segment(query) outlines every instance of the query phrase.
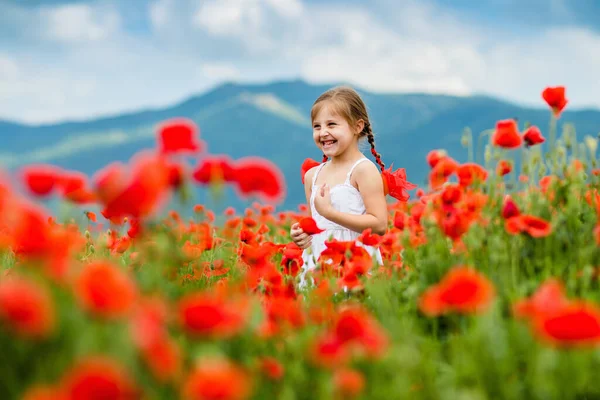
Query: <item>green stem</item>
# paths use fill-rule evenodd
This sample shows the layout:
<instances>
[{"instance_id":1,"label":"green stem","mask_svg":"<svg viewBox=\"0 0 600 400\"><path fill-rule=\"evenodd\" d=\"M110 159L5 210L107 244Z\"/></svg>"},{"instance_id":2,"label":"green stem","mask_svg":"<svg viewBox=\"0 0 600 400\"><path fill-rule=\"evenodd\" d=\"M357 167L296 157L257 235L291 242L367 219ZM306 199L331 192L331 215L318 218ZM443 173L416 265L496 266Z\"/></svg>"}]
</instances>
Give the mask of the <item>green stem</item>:
<instances>
[{"instance_id":1,"label":"green stem","mask_svg":"<svg viewBox=\"0 0 600 400\"><path fill-rule=\"evenodd\" d=\"M549 151L552 152L554 149L556 137L556 117L552 114L551 114L549 126L549 147L550 147Z\"/></svg>"},{"instance_id":2,"label":"green stem","mask_svg":"<svg viewBox=\"0 0 600 400\"><path fill-rule=\"evenodd\" d=\"M549 126L549 164L550 173L552 174L556 173L557 169L556 150L556 134L557 120L554 114L552 112L551 114Z\"/></svg>"},{"instance_id":3,"label":"green stem","mask_svg":"<svg viewBox=\"0 0 600 400\"><path fill-rule=\"evenodd\" d=\"M510 192L517 191L518 177L519 173L516 168L513 168L513 169L510 175L511 175L511 185ZM516 166L516 155L515 157L511 157L512 161ZM502 155L501 156L503 160L505 157L505 152L504 151Z\"/></svg>"},{"instance_id":4,"label":"green stem","mask_svg":"<svg viewBox=\"0 0 600 400\"><path fill-rule=\"evenodd\" d=\"M483 150L482 145L483 147L483 142L482 140L484 136L487 136L495 132L495 129L489 129L481 132L478 138L478 143L477 152L479 156L480 154L482 158L480 163L478 164L483 165L484 163L484 157Z\"/></svg>"}]
</instances>

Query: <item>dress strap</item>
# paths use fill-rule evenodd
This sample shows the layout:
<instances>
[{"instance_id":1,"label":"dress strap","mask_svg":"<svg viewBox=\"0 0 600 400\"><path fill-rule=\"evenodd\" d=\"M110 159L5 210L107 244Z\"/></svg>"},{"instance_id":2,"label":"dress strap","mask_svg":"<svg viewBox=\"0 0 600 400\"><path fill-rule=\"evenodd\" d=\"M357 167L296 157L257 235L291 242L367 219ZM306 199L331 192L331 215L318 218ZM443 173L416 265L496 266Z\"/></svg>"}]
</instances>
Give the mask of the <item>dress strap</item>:
<instances>
[{"instance_id":1,"label":"dress strap","mask_svg":"<svg viewBox=\"0 0 600 400\"><path fill-rule=\"evenodd\" d=\"M357 165L366 160L369 160L365 157L363 157L355 162L350 169L347 175L346 182L346 184L349 184L350 182L351 175Z\"/></svg>"},{"instance_id":2,"label":"dress strap","mask_svg":"<svg viewBox=\"0 0 600 400\"><path fill-rule=\"evenodd\" d=\"M312 182L313 187L316 183L316 180L319 173L324 166L327 162L323 163L321 163L317 169L313 177Z\"/></svg>"}]
</instances>

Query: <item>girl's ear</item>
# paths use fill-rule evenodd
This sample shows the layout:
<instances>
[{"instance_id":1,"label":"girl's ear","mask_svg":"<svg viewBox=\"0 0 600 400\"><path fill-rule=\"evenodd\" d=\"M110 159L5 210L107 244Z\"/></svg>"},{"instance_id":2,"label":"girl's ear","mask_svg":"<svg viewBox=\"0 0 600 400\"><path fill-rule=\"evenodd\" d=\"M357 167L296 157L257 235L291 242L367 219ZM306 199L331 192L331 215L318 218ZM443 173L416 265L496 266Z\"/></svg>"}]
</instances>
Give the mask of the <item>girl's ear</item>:
<instances>
[{"instance_id":1,"label":"girl's ear","mask_svg":"<svg viewBox=\"0 0 600 400\"><path fill-rule=\"evenodd\" d=\"M359 119L356 123L357 135L361 135L359 134L363 131L365 124L363 119Z\"/></svg>"}]
</instances>

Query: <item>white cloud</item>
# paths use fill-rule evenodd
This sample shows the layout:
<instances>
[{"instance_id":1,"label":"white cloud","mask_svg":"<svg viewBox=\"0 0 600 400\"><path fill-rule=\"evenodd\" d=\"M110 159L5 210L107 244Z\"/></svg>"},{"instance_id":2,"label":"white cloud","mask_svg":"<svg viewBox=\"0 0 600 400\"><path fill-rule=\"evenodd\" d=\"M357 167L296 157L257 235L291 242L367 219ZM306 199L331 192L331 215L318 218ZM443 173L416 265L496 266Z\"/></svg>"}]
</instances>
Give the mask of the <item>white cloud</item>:
<instances>
[{"instance_id":1,"label":"white cloud","mask_svg":"<svg viewBox=\"0 0 600 400\"><path fill-rule=\"evenodd\" d=\"M97 90L97 86L95 81L91 79L85 79L77 80L73 82L72 92L75 97L83 98L87 98L91 96Z\"/></svg>"},{"instance_id":2,"label":"white cloud","mask_svg":"<svg viewBox=\"0 0 600 400\"><path fill-rule=\"evenodd\" d=\"M41 17L46 23L46 37L62 42L73 43L77 43L103 40L108 38L112 35L119 29L120 21L118 14L109 10L98 9L86 4L68 4L40 10Z\"/></svg>"},{"instance_id":3,"label":"white cloud","mask_svg":"<svg viewBox=\"0 0 600 400\"><path fill-rule=\"evenodd\" d=\"M99 0L91 5L45 7L40 10L14 6L7 9L18 21L19 31L19 40L29 40L24 46L0 47L0 117L35 122L85 118L171 104L215 85L223 80L266 81L271 79L300 77L318 83L346 82L375 91L450 93L461 95L484 92L514 101L543 106L539 94L546 85L566 84L571 107L578 105L600 105L600 81L596 78L600 65L600 35L586 29L558 28L517 35L507 30L489 30L486 26L467 23L449 11L424 0L376 0L368 5L354 4L302 3L297 0L154 0L146 10L153 31L145 36L127 34L127 21L122 19L108 0ZM29 41L33 36L46 39L40 44Z\"/></svg>"},{"instance_id":4,"label":"white cloud","mask_svg":"<svg viewBox=\"0 0 600 400\"><path fill-rule=\"evenodd\" d=\"M316 41L312 44L307 44L305 54L301 61L301 72L310 81L323 83L342 80L354 83L368 90L389 92L394 91L420 91L444 93L465 94L469 93L469 84L461 72L469 70L473 73L474 67L481 64L478 54L462 44L440 43L402 35L389 28L380 25L375 18L359 11L346 11L334 19L331 13L319 14L320 19L332 21L327 25L315 23L315 36L319 37L320 29L331 29L339 34L338 43L333 45Z\"/></svg>"},{"instance_id":5,"label":"white cloud","mask_svg":"<svg viewBox=\"0 0 600 400\"><path fill-rule=\"evenodd\" d=\"M0 54L0 80L10 80L14 79L18 76L19 70L17 63L9 56Z\"/></svg>"},{"instance_id":6,"label":"white cloud","mask_svg":"<svg viewBox=\"0 0 600 400\"><path fill-rule=\"evenodd\" d=\"M60 20L57 16L64 15L64 8L14 9L24 18L29 11L32 25L40 26L38 34L47 41L39 43L47 47L36 47L34 52L26 48L5 49L0 46L0 119L8 119L32 123L49 123L67 119L78 120L133 111L143 108L167 106L206 89L215 84L214 79L236 76L239 72L234 67L204 62L197 54L178 51L168 44L161 46L151 39L129 35L116 25L107 22L120 20L113 8L99 4L92 10L85 7L74 13L65 13L72 17L78 13L88 19L99 22L91 27L103 26L108 27L102 34L95 28L87 32L72 27L72 32L53 36L50 43L47 29ZM214 76L202 78L202 66L206 64L205 72Z\"/></svg>"},{"instance_id":7,"label":"white cloud","mask_svg":"<svg viewBox=\"0 0 600 400\"><path fill-rule=\"evenodd\" d=\"M213 80L231 80L241 77L241 72L233 65L228 63L216 62L212 62L210 63L206 63L201 66L200 73L200 78L207 78Z\"/></svg>"},{"instance_id":8,"label":"white cloud","mask_svg":"<svg viewBox=\"0 0 600 400\"><path fill-rule=\"evenodd\" d=\"M151 21L154 26L159 27L164 26L167 22L169 18L169 11L171 7L171 0L159 0L150 4L150 8L149 12Z\"/></svg>"},{"instance_id":9,"label":"white cloud","mask_svg":"<svg viewBox=\"0 0 600 400\"><path fill-rule=\"evenodd\" d=\"M26 99L32 102L33 107L27 108L24 101L22 105L22 113L31 113L36 114L37 108L41 109L50 106L56 106L63 107L65 104L65 99L60 88L59 80L46 70L38 70L25 62L21 63L14 58L4 55L0 55L0 95L0 102L3 106L2 108L11 110L15 108L15 104L21 99Z\"/></svg>"},{"instance_id":10,"label":"white cloud","mask_svg":"<svg viewBox=\"0 0 600 400\"><path fill-rule=\"evenodd\" d=\"M311 19L312 36L290 45L289 55L300 54L301 75L311 82L324 83L344 81L378 92L424 92L463 95L482 93L498 96L519 103L543 107L540 92L547 86L566 85L571 106L600 106L600 81L595 77L600 69L600 35L590 30L575 28L558 28L538 31L526 37L486 31L485 27L470 26L430 4L403 1L398 13L385 24L381 23L384 17L348 7L341 11L329 11L324 8ZM338 32L336 37L321 41L317 39L330 31Z\"/></svg>"},{"instance_id":11,"label":"white cloud","mask_svg":"<svg viewBox=\"0 0 600 400\"><path fill-rule=\"evenodd\" d=\"M270 12L274 12L276 17L291 18L301 17L303 9L302 3L297 0L207 0L201 2L193 18L195 23L200 27L205 29L212 34L219 36L234 36L243 35L249 32L253 32L260 31L263 24L267 24L273 21L265 21Z\"/></svg>"},{"instance_id":12,"label":"white cloud","mask_svg":"<svg viewBox=\"0 0 600 400\"><path fill-rule=\"evenodd\" d=\"M170 53L168 49L158 49L146 42L124 36L117 39L91 43L86 46L76 46L56 59L47 59L40 55L33 57L27 54L0 58L0 65L4 66L0 75L0 118L37 123L53 122L66 119L77 120L138 110L142 108L167 106L208 88L214 81L207 79L199 79L199 62L197 58L184 54ZM222 65L222 74L234 74L233 69ZM217 74L218 65L209 66L208 71Z\"/></svg>"},{"instance_id":13,"label":"white cloud","mask_svg":"<svg viewBox=\"0 0 600 400\"><path fill-rule=\"evenodd\" d=\"M299 17L302 13L303 9L302 3L298 0L266 0L266 3L278 12L282 16L289 18Z\"/></svg>"},{"instance_id":14,"label":"white cloud","mask_svg":"<svg viewBox=\"0 0 600 400\"><path fill-rule=\"evenodd\" d=\"M251 0L209 0L201 3L194 17L194 22L200 27L217 36L235 36L240 35L250 30L255 30L259 29L262 19L262 14L258 6L257 1Z\"/></svg>"},{"instance_id":15,"label":"white cloud","mask_svg":"<svg viewBox=\"0 0 600 400\"><path fill-rule=\"evenodd\" d=\"M600 89L600 79L596 78L600 67L600 35L588 30L576 28L561 28L549 30L526 40L513 40L504 42L486 53L486 68L487 76L483 79L473 79L472 85L476 90L529 104L540 104L543 87L563 85L567 87L567 95L572 105L600 107L600 97L596 96Z\"/></svg>"},{"instance_id":16,"label":"white cloud","mask_svg":"<svg viewBox=\"0 0 600 400\"><path fill-rule=\"evenodd\" d=\"M218 35L227 34L228 27L238 28L241 21L242 11L240 7L225 6L224 7L215 2L208 3L203 3L197 12L194 18L194 22L198 25L207 29L210 33Z\"/></svg>"},{"instance_id":17,"label":"white cloud","mask_svg":"<svg viewBox=\"0 0 600 400\"><path fill-rule=\"evenodd\" d=\"M282 45L282 40L289 36L285 31L291 28L294 32L298 19L306 17L303 13L304 9L302 3L297 0L207 0L198 2L198 6L193 16L193 22L195 27L217 38L233 39L240 41L250 54L262 54L274 52Z\"/></svg>"}]
</instances>

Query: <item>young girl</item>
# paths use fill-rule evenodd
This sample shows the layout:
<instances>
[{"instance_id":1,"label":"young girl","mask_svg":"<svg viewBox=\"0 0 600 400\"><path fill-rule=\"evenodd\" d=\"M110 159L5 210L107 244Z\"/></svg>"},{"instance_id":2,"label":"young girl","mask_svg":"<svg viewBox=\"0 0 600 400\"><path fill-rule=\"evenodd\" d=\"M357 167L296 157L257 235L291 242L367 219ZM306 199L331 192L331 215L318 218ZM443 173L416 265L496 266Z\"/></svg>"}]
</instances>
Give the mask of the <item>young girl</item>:
<instances>
[{"instance_id":1,"label":"young girl","mask_svg":"<svg viewBox=\"0 0 600 400\"><path fill-rule=\"evenodd\" d=\"M305 191L307 201L310 205L310 215L324 232L312 236L305 233L297 223L292 225L290 233L292 240L304 250L303 255L304 264L300 279L300 288L306 285L306 273L314 268L321 252L326 249L325 241L331 238L341 241L354 241L364 230L371 228L373 233L383 235L388 227L387 206L381 174L376 165L365 157L359 149L359 140L366 138L371 146L371 151L383 172L384 167L380 155L376 152L373 134L365 104L355 90L347 87L336 87L325 92L314 103L311 112L311 117L313 128L313 138L317 146L324 154L322 164L307 171L305 175ZM369 246L364 246L366 250L382 265L381 252Z\"/></svg>"}]
</instances>

